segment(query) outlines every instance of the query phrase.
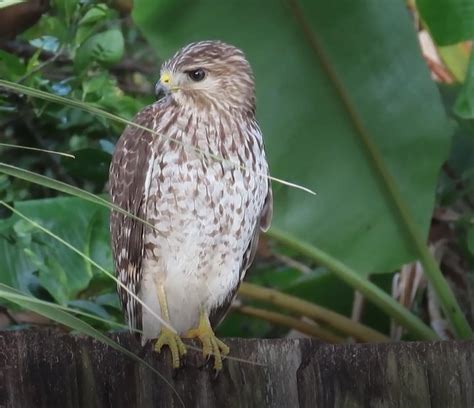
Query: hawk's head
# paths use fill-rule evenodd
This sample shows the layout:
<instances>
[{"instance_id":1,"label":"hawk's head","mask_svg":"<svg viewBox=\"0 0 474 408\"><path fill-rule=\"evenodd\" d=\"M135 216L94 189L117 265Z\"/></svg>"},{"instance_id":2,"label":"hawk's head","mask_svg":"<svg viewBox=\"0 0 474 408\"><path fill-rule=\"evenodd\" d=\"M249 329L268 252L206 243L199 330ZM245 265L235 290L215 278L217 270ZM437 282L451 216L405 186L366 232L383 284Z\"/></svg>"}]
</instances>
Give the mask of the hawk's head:
<instances>
[{"instance_id":1,"label":"hawk's head","mask_svg":"<svg viewBox=\"0 0 474 408\"><path fill-rule=\"evenodd\" d=\"M161 77L156 86L157 95L163 93L174 99L177 103L186 104L193 104L195 108L200 109L224 108L240 110L255 113L255 98L253 74L251 68L242 51L235 47L219 41L202 41L189 44L180 50L169 60L164 63L161 69Z\"/></svg>"}]
</instances>

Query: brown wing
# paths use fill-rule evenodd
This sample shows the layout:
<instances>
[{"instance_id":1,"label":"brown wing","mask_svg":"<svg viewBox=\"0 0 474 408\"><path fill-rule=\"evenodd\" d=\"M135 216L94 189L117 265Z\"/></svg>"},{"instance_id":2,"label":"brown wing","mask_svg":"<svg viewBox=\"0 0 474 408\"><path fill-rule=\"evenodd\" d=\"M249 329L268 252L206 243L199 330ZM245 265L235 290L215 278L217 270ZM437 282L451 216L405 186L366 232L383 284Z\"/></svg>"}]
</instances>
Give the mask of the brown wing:
<instances>
[{"instance_id":1,"label":"brown wing","mask_svg":"<svg viewBox=\"0 0 474 408\"><path fill-rule=\"evenodd\" d=\"M260 215L259 221L255 227L252 237L244 254L240 270L240 279L238 283L221 305L212 311L210 315L210 320L212 327L218 326L228 312L236 293L248 270L252 264L257 250L260 233L261 231L266 232L270 227L273 211L273 198L270 180L268 181L268 190L262 211Z\"/></svg>"},{"instance_id":2,"label":"brown wing","mask_svg":"<svg viewBox=\"0 0 474 408\"><path fill-rule=\"evenodd\" d=\"M146 219L146 211L147 189L145 184L147 180L147 174L150 169L153 155L152 148L153 134L145 130L132 126L128 126L119 139L113 156L109 174L109 191L113 203L132 214L142 219ZM116 272L119 280L135 295L139 293L142 274L142 262L144 255L144 238L145 226L142 222L116 211L111 211L110 224L113 254ZM128 324L131 329L141 329L141 305L126 292L122 287L118 286L118 292ZM153 106L149 106L140 112L134 122L152 129L155 114Z\"/></svg>"}]
</instances>

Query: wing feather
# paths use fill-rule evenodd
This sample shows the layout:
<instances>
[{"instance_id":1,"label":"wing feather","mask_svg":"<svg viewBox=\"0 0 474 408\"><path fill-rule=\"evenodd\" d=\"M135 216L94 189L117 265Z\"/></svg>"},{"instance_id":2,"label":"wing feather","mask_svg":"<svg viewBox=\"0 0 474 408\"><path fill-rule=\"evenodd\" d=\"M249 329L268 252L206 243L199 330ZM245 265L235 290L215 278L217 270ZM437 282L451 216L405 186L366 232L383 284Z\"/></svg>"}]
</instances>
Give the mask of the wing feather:
<instances>
[{"instance_id":1,"label":"wing feather","mask_svg":"<svg viewBox=\"0 0 474 408\"><path fill-rule=\"evenodd\" d=\"M153 149L152 151L153 134L145 130L129 125L124 131L119 139L112 160L109 175L109 191L114 204L142 219L147 220L146 205L148 190L146 184L148 172L152 171ZM138 296L142 275L142 262L144 255L144 242L145 224L133 218L112 210L110 218L110 225L114 262L118 279L133 293ZM129 328L141 330L141 305L134 299L119 285L117 288ZM152 128L155 115L153 106L149 106L140 112L134 121L140 125Z\"/></svg>"}]
</instances>

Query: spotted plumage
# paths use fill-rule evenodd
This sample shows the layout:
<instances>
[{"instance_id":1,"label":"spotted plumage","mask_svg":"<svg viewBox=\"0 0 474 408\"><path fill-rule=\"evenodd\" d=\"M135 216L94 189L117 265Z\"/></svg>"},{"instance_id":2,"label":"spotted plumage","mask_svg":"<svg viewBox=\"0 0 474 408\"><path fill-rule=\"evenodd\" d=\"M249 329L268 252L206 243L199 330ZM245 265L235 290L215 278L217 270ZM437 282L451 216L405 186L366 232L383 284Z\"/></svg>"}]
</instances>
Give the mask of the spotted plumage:
<instances>
[{"instance_id":1,"label":"spotted plumage","mask_svg":"<svg viewBox=\"0 0 474 408\"><path fill-rule=\"evenodd\" d=\"M115 266L119 279L157 314L162 313L157 293L158 285L164 287L171 325L181 335L198 325L201 310L205 311L213 327L222 319L253 259L260 231L269 228L272 211L272 199L261 131L255 119L255 97L252 70L241 50L217 41L205 41L187 45L162 66L160 88L165 88L168 95L141 111L134 120L138 124L154 130L159 135L128 125L117 144L110 170L110 192L113 203L150 223L154 228L112 210L110 225ZM119 293L129 327L143 330L143 340L159 337L160 323L125 291L119 287Z\"/></svg>"}]
</instances>

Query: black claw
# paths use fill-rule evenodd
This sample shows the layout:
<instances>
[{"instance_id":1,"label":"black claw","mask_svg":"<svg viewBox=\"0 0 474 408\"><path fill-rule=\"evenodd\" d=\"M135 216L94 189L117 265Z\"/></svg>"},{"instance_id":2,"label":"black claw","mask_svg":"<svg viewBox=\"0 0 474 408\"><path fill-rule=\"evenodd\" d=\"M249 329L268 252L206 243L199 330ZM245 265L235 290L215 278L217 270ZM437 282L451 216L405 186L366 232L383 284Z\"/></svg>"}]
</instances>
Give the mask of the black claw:
<instances>
[{"instance_id":1,"label":"black claw","mask_svg":"<svg viewBox=\"0 0 474 408\"><path fill-rule=\"evenodd\" d=\"M172 375L171 375L173 380L176 380L177 378L181 367L177 367L179 368L173 368L172 371Z\"/></svg>"},{"instance_id":2,"label":"black claw","mask_svg":"<svg viewBox=\"0 0 474 408\"><path fill-rule=\"evenodd\" d=\"M151 340L148 340L143 346L142 345L138 354L138 357L142 359L144 358L147 353L150 346Z\"/></svg>"},{"instance_id":3,"label":"black claw","mask_svg":"<svg viewBox=\"0 0 474 408\"><path fill-rule=\"evenodd\" d=\"M220 370L214 369L213 381L216 381L218 379L220 372Z\"/></svg>"},{"instance_id":4,"label":"black claw","mask_svg":"<svg viewBox=\"0 0 474 408\"><path fill-rule=\"evenodd\" d=\"M204 357L204 360L201 365L200 363L197 367L198 369L202 369L207 367L209 364L210 363L211 355L208 355Z\"/></svg>"}]
</instances>

